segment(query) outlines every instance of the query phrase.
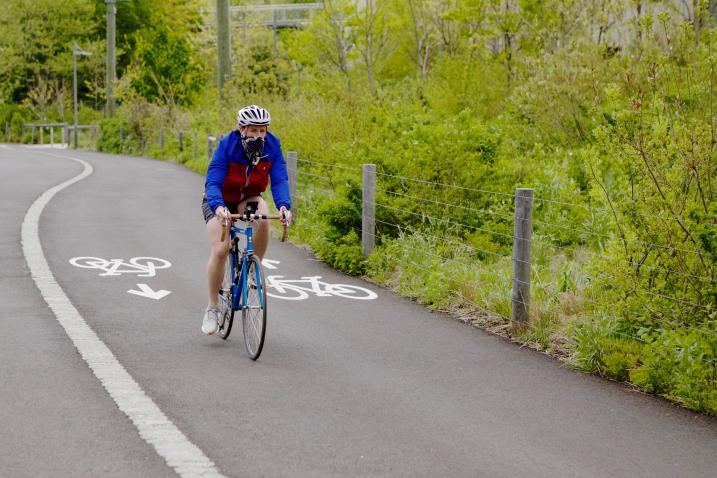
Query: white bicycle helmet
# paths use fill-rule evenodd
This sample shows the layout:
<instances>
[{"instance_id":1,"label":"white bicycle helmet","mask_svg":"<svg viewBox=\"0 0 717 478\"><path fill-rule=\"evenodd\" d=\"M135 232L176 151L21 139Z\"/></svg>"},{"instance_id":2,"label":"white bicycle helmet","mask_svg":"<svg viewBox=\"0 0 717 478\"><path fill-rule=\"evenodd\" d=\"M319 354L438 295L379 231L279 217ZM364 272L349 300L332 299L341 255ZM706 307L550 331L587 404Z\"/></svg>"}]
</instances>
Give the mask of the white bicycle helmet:
<instances>
[{"instance_id":1,"label":"white bicycle helmet","mask_svg":"<svg viewBox=\"0 0 717 478\"><path fill-rule=\"evenodd\" d=\"M270 126L270 116L268 110L256 105L250 105L239 110L237 117L237 122L238 126L247 126L251 125Z\"/></svg>"}]
</instances>

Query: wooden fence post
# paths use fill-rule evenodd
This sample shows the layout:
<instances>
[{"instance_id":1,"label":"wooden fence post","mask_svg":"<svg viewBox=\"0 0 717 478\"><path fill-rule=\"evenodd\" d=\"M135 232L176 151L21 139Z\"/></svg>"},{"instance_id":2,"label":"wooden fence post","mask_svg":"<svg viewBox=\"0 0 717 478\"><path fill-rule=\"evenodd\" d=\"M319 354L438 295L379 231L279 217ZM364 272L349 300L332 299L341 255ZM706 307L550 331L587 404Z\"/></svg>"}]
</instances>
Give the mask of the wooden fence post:
<instances>
[{"instance_id":1,"label":"wooden fence post","mask_svg":"<svg viewBox=\"0 0 717 478\"><path fill-rule=\"evenodd\" d=\"M513 274L511 300L512 304L512 312L511 319L514 325L527 325L529 319L531 255L533 189L519 188L516 191L513 255Z\"/></svg>"},{"instance_id":2,"label":"wooden fence post","mask_svg":"<svg viewBox=\"0 0 717 478\"><path fill-rule=\"evenodd\" d=\"M363 164L362 169L362 251L364 256L368 256L372 251L375 244L375 181L376 175L375 168L375 164Z\"/></svg>"},{"instance_id":3,"label":"wooden fence post","mask_svg":"<svg viewBox=\"0 0 717 478\"><path fill-rule=\"evenodd\" d=\"M296 211L296 201L297 175L297 152L289 151L287 154L287 169L289 178L289 182L290 196L292 204L292 211L295 215Z\"/></svg>"},{"instance_id":4,"label":"wooden fence post","mask_svg":"<svg viewBox=\"0 0 717 478\"><path fill-rule=\"evenodd\" d=\"M207 160L208 164L211 162L213 150L213 143L215 139L213 136L209 135L207 137Z\"/></svg>"},{"instance_id":5,"label":"wooden fence post","mask_svg":"<svg viewBox=\"0 0 717 478\"><path fill-rule=\"evenodd\" d=\"M160 146L160 158L163 158L164 156L164 127L160 128L160 134L159 138Z\"/></svg>"}]
</instances>

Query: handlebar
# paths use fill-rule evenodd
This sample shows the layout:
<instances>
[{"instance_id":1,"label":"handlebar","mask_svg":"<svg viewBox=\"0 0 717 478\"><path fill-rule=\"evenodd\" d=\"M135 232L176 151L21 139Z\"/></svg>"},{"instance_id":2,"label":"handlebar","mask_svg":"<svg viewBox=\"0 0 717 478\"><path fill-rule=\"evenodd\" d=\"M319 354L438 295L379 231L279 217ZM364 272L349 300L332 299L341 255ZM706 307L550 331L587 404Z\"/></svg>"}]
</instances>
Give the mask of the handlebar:
<instances>
[{"instance_id":1,"label":"handlebar","mask_svg":"<svg viewBox=\"0 0 717 478\"><path fill-rule=\"evenodd\" d=\"M230 216L231 220L228 222L232 222L235 220L240 220L246 222L251 222L255 220L281 220L283 216L279 215L267 215L255 214L231 214ZM222 224L221 242L225 242L224 241L226 237L227 227L228 225L226 220ZM285 224L283 224L282 229L282 233L281 242L285 242L288 232L288 226Z\"/></svg>"}]
</instances>

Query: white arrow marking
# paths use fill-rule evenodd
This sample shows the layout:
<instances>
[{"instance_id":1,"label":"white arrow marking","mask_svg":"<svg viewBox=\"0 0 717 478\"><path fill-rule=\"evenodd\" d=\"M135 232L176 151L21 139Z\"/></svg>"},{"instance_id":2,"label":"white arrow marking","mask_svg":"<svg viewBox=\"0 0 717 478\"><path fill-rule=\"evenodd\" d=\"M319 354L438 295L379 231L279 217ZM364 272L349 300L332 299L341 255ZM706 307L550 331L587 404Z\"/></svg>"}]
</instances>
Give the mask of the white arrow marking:
<instances>
[{"instance_id":1,"label":"white arrow marking","mask_svg":"<svg viewBox=\"0 0 717 478\"><path fill-rule=\"evenodd\" d=\"M138 284L138 288L142 291L134 290L129 290L126 292L133 294L152 299L159 300L171 293L171 291L165 290L159 290L155 292L146 284Z\"/></svg>"}]
</instances>

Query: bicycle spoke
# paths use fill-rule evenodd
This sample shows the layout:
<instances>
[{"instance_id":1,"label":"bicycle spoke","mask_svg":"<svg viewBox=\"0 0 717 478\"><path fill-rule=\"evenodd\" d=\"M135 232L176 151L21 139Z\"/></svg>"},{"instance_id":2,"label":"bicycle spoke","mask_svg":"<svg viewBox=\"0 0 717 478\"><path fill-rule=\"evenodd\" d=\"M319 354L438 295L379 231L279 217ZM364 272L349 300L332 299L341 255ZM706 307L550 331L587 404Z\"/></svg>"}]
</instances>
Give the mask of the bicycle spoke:
<instances>
[{"instance_id":1,"label":"bicycle spoke","mask_svg":"<svg viewBox=\"0 0 717 478\"><path fill-rule=\"evenodd\" d=\"M247 272L245 288L245 292L247 296L247 300L242 310L243 315L245 343L248 352L253 359L257 359L261 352L265 335L266 313L265 293L263 281L263 276L260 276L261 270L258 265L258 259L254 257L250 257Z\"/></svg>"},{"instance_id":2,"label":"bicycle spoke","mask_svg":"<svg viewBox=\"0 0 717 478\"><path fill-rule=\"evenodd\" d=\"M261 336L261 332L257 326L258 318L256 312L258 310L262 310L261 306L249 306L248 312L249 316L249 321L254 333L253 332L252 339L253 345L256 345ZM257 293L256 295L253 290L249 293L251 293L253 297L258 302L259 298ZM255 351L256 349L254 346L253 348ZM255 302L253 300L249 302Z\"/></svg>"},{"instance_id":3,"label":"bicycle spoke","mask_svg":"<svg viewBox=\"0 0 717 478\"><path fill-rule=\"evenodd\" d=\"M233 316L233 308L232 287L233 283L232 266L233 258L232 253L230 253L225 264L224 274L221 288L218 293L219 325L219 336L224 339L227 339L231 331Z\"/></svg>"}]
</instances>

